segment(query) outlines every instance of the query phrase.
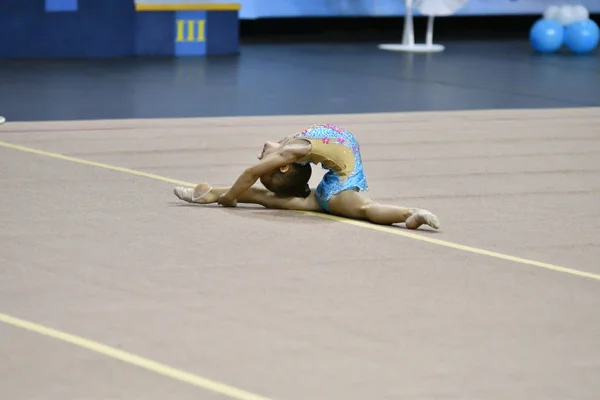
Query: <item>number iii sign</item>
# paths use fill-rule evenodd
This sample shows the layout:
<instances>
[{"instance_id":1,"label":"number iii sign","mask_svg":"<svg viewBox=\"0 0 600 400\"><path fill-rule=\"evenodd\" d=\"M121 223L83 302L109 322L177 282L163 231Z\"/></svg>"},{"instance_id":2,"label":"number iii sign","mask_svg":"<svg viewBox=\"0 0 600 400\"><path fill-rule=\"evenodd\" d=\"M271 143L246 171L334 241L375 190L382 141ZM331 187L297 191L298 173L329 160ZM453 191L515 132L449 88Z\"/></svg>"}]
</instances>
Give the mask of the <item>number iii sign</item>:
<instances>
[{"instance_id":1,"label":"number iii sign","mask_svg":"<svg viewBox=\"0 0 600 400\"><path fill-rule=\"evenodd\" d=\"M176 22L177 27L176 30L176 42L205 42L205 19L197 20L192 20L178 19Z\"/></svg>"}]
</instances>

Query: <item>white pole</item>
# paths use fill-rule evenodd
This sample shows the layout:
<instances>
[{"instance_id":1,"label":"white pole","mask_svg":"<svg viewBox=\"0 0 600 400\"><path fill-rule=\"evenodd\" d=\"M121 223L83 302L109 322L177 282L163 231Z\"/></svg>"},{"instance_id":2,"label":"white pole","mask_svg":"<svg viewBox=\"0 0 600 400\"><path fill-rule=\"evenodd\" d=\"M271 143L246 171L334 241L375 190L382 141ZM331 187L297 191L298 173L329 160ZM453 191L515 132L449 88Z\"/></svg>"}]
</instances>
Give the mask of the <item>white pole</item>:
<instances>
[{"instance_id":1,"label":"white pole","mask_svg":"<svg viewBox=\"0 0 600 400\"><path fill-rule=\"evenodd\" d=\"M412 4L412 0L405 0L405 20L403 36L403 45L414 45L414 32L413 23Z\"/></svg>"},{"instance_id":2,"label":"white pole","mask_svg":"<svg viewBox=\"0 0 600 400\"><path fill-rule=\"evenodd\" d=\"M426 44L430 47L433 43L433 31L434 21L434 17L435 16L431 15L428 18L427 28L426 35Z\"/></svg>"},{"instance_id":3,"label":"white pole","mask_svg":"<svg viewBox=\"0 0 600 400\"><path fill-rule=\"evenodd\" d=\"M405 0L405 14L402 44L379 44L379 49L392 51L411 52L425 53L440 52L444 50L444 45L433 44L433 37L434 15L429 15L427 26L427 34L426 43L422 43L416 44L415 41L413 21L413 0Z\"/></svg>"}]
</instances>

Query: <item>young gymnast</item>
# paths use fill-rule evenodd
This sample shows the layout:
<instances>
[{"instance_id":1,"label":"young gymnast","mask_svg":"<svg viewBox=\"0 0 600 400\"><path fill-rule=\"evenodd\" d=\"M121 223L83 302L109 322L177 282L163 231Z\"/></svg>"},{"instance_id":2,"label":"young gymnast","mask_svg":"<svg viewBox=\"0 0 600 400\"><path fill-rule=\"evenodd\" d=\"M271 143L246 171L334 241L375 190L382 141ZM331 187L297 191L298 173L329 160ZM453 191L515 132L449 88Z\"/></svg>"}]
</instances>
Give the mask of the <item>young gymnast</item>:
<instances>
[{"instance_id":1,"label":"young gymnast","mask_svg":"<svg viewBox=\"0 0 600 400\"><path fill-rule=\"evenodd\" d=\"M344 129L333 125L326 124L313 126L301 132L277 142L266 142L260 155L258 163L244 171L230 188L213 188L207 183L200 183L193 188L183 187L176 187L173 192L180 199L190 203L205 204L217 203L226 207L234 207L239 203L257 204L272 209L324 212L343 217L367 221L377 224L390 225L403 222L408 229L416 229L425 224L437 230L440 226L437 216L426 210L381 204L370 199L362 193L368 189L358 142L352 133ZM311 190L308 185L311 174L311 164L321 164L327 172L315 190ZM252 187L259 180L268 190Z\"/></svg>"}]
</instances>

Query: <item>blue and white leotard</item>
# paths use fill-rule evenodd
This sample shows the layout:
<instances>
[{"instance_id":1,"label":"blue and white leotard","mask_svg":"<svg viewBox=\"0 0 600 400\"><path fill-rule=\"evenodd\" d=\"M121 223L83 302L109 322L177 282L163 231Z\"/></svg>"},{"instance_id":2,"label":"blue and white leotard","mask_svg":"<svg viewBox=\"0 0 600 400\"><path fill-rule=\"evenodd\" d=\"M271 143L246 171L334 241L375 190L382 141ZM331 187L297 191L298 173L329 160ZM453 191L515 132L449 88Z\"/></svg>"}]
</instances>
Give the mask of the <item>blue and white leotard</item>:
<instances>
[{"instance_id":1,"label":"blue and white leotard","mask_svg":"<svg viewBox=\"0 0 600 400\"><path fill-rule=\"evenodd\" d=\"M342 128L328 124L313 126L295 135L294 138L309 141L312 146L311 153L296 162L302 164L311 163L316 165L320 163L324 169L328 170L316 190L316 197L319 204L325 211L329 211L328 203L332 196L346 190L353 190L364 191L369 190L364 170L358 142L352 133Z\"/></svg>"}]
</instances>

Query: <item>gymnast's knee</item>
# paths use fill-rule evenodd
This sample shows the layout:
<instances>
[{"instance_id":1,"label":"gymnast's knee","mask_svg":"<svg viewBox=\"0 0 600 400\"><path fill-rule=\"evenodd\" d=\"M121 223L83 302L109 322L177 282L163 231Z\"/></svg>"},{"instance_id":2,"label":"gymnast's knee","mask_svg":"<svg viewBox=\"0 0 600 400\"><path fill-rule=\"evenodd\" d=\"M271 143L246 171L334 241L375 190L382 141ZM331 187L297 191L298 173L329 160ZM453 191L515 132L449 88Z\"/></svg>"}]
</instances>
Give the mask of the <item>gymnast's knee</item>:
<instances>
[{"instance_id":1,"label":"gymnast's knee","mask_svg":"<svg viewBox=\"0 0 600 400\"><path fill-rule=\"evenodd\" d=\"M376 208L378 204L374 201L368 201L360 206L358 210L362 218L369 219L371 219L373 215L372 215L375 211L376 213Z\"/></svg>"}]
</instances>

